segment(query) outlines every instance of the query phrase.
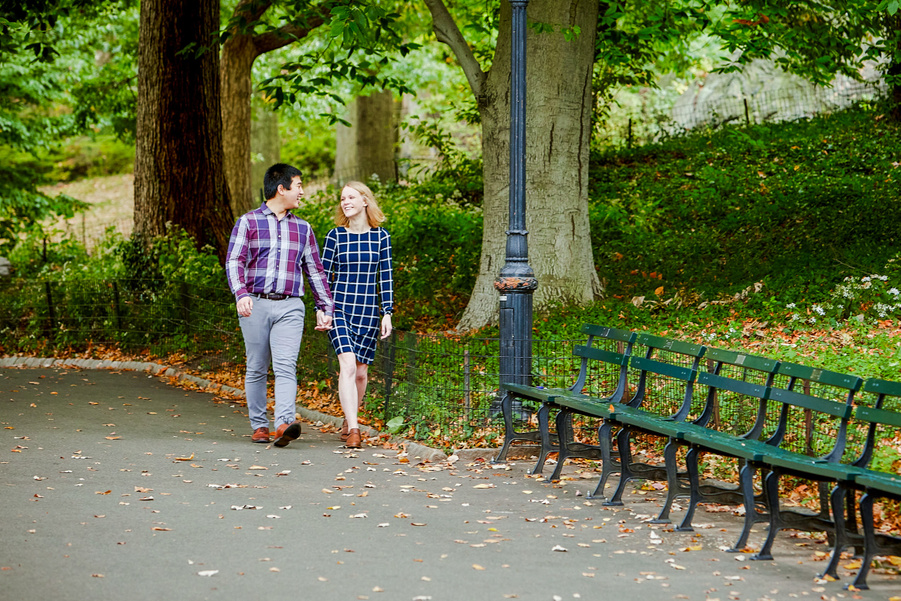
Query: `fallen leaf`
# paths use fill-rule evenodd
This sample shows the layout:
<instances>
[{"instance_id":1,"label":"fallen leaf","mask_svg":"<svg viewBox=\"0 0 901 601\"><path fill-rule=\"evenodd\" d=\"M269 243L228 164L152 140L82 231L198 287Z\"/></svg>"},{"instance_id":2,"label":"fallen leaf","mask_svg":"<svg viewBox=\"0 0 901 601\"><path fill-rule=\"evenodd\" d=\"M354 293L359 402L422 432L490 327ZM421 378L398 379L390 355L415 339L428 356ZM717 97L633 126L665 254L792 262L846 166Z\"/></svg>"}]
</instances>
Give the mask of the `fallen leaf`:
<instances>
[{"instance_id":1,"label":"fallen leaf","mask_svg":"<svg viewBox=\"0 0 901 601\"><path fill-rule=\"evenodd\" d=\"M482 566L478 564L474 564L472 565L473 569L482 571L486 569Z\"/></svg>"},{"instance_id":2,"label":"fallen leaf","mask_svg":"<svg viewBox=\"0 0 901 601\"><path fill-rule=\"evenodd\" d=\"M194 459L194 453L193 453L188 457L175 457L174 460L177 461L190 461Z\"/></svg>"},{"instance_id":3,"label":"fallen leaf","mask_svg":"<svg viewBox=\"0 0 901 601\"><path fill-rule=\"evenodd\" d=\"M219 573L219 570L204 570L197 573L199 576L206 577L210 577L214 575Z\"/></svg>"}]
</instances>

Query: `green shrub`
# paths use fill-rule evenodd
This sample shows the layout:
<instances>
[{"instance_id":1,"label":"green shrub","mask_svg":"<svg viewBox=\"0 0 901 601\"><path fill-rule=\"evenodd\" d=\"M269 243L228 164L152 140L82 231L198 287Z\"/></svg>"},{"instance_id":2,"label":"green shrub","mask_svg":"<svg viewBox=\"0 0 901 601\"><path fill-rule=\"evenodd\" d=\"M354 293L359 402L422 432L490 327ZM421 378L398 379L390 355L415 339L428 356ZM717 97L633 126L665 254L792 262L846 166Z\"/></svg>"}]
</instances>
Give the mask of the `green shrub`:
<instances>
[{"instance_id":1,"label":"green shrub","mask_svg":"<svg viewBox=\"0 0 901 601\"><path fill-rule=\"evenodd\" d=\"M391 233L395 291L398 307L394 326L405 329L430 329L450 326L467 301L478 273L482 231L481 209L456 202L457 195L447 187L442 188L448 195L424 194L422 185L382 185L377 182L369 182L387 218L384 227ZM326 190L314 195L300 211L301 216L312 224L321 247L326 233L335 226L333 218L340 191L331 186Z\"/></svg>"}]
</instances>

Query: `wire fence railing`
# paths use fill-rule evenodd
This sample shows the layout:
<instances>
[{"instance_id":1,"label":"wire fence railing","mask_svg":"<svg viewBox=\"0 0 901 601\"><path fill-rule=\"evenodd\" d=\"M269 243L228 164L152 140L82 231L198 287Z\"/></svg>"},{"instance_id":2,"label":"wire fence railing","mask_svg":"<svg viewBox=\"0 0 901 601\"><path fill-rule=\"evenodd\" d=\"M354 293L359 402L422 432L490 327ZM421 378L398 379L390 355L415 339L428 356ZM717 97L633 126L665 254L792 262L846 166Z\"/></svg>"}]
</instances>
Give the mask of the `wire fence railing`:
<instances>
[{"instance_id":1,"label":"wire fence railing","mask_svg":"<svg viewBox=\"0 0 901 601\"><path fill-rule=\"evenodd\" d=\"M11 279L0 288L0 354L46 356L99 354L113 348L127 355L174 361L184 368L200 373L221 372L244 374L244 346L232 295L226 286L201 286L188 282L166 283L159 281L124 279L106 281L35 279ZM451 333L421 334L397 330L379 345L372 367L366 402L366 412L386 423L399 418L409 432L425 434L437 428L460 438L501 421L491 411L499 386L499 345L497 339L462 336ZM313 387L335 396L338 364L326 336L314 330L315 321L308 318L298 364L298 379L301 387ZM535 341L536 365L560 382L573 375L567 360L557 362L557 355L570 356L574 341Z\"/></svg>"},{"instance_id":2,"label":"wire fence railing","mask_svg":"<svg viewBox=\"0 0 901 601\"><path fill-rule=\"evenodd\" d=\"M126 356L172 363L201 375L227 372L241 388L244 368L244 346L233 298L223 280L221 286L127 278L114 280L17 278L0 285L0 355L97 357L112 349ZM416 438L438 437L464 440L491 430L497 439L504 432L497 402L501 381L498 338L468 336L451 333L417 333L397 330L379 344L371 369L365 407L367 416ZM308 319L298 363L298 379L301 390L314 388L335 400L338 363L325 334L314 330L314 320ZM585 339L535 339L532 345L532 384L548 387L569 387L580 369L580 359L573 355L574 345L585 344ZM648 377L644 408L663 415L673 414L684 401L684 391L669 379ZM715 402L713 421L743 432L754 419L755 409L723 393ZM609 397L617 387L618 367L601 362L589 362L584 393L600 399ZM812 424L793 431L807 433L796 442L801 452L822 452L823 434ZM595 435L597 423L589 418L575 420L574 428L577 438L590 439ZM702 386L694 388L690 419L696 418L707 394ZM686 359L678 354L660 351L655 356L660 361L682 364ZM622 353L615 341L595 339L594 343ZM637 382L630 379L624 392L627 399L634 393ZM736 368L735 378L751 378L755 375ZM774 429L776 416L768 416L766 430ZM712 362L702 363L702 369L713 370ZM806 382L806 388L820 384Z\"/></svg>"}]
</instances>

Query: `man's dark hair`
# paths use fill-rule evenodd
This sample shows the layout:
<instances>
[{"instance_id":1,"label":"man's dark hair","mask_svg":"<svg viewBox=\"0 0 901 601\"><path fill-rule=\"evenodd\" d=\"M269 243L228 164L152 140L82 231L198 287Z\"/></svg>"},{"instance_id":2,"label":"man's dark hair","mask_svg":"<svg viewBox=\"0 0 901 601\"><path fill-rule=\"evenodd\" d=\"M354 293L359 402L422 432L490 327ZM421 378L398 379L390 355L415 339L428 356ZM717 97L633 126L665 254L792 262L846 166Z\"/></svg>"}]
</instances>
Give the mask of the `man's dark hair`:
<instances>
[{"instance_id":1,"label":"man's dark hair","mask_svg":"<svg viewBox=\"0 0 901 601\"><path fill-rule=\"evenodd\" d=\"M283 163L277 163L268 168L265 173L263 185L265 198L269 200L275 197L277 193L279 185L282 185L286 190L290 189L294 177L297 176L303 177L301 171L290 165Z\"/></svg>"}]
</instances>

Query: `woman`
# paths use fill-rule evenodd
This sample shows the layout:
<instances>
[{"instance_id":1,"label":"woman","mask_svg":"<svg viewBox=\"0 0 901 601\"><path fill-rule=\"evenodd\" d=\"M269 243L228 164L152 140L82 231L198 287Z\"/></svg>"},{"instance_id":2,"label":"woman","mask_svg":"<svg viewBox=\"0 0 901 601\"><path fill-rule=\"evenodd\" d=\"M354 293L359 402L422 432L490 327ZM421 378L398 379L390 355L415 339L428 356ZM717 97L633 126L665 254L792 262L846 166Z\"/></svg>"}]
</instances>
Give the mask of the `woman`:
<instances>
[{"instance_id":1,"label":"woman","mask_svg":"<svg viewBox=\"0 0 901 601\"><path fill-rule=\"evenodd\" d=\"M378 337L387 338L392 331L393 287L390 235L380 225L385 219L370 189L361 182L348 182L343 189L334 220L338 226L327 233L323 248L322 261L335 302L335 309L329 337L339 362L338 393L345 419L342 429L342 438L348 448L360 448L362 443L357 416L364 397L368 380L368 367L373 361Z\"/></svg>"}]
</instances>

